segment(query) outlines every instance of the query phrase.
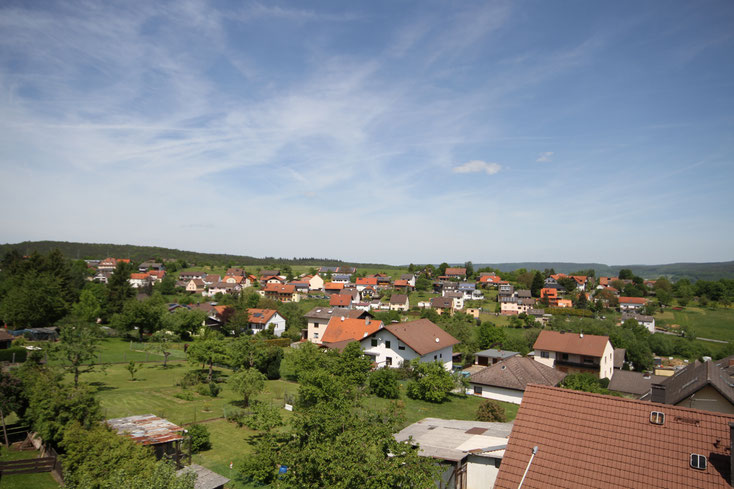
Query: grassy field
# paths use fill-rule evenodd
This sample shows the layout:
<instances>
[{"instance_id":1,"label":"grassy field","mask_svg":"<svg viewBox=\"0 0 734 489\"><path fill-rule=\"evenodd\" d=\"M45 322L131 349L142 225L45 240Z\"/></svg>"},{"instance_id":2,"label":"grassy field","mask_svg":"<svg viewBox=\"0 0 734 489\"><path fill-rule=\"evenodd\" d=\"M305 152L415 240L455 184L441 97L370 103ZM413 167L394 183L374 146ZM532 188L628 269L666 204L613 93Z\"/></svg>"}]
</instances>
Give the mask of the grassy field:
<instances>
[{"instance_id":1,"label":"grassy field","mask_svg":"<svg viewBox=\"0 0 734 489\"><path fill-rule=\"evenodd\" d=\"M40 473L36 474L24 474L0 476L0 489L56 489L60 487L53 478L50 473ZM38 451L19 451L9 450L0 445L0 462L29 459L38 457Z\"/></svg>"},{"instance_id":2,"label":"grassy field","mask_svg":"<svg viewBox=\"0 0 734 489\"><path fill-rule=\"evenodd\" d=\"M727 341L734 341L734 308L729 308L720 307L716 309L707 309L696 307L688 307L681 311L667 310L660 318L667 324L678 324L682 326L693 326L696 336ZM670 319L671 312L673 317Z\"/></svg>"}]
</instances>

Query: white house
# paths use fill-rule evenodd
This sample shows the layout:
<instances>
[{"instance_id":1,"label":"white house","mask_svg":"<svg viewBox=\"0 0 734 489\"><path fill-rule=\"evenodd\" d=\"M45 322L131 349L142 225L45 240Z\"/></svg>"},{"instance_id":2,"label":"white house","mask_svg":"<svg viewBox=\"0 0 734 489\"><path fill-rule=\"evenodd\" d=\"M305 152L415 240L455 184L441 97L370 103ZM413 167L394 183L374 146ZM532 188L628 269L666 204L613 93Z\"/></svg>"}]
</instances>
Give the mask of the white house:
<instances>
[{"instance_id":1,"label":"white house","mask_svg":"<svg viewBox=\"0 0 734 489\"><path fill-rule=\"evenodd\" d=\"M249 318L249 327L254 333L258 333L271 327L272 325L274 335L279 337L286 331L286 319L281 316L276 310L268 309L260 309L252 308L248 310Z\"/></svg>"},{"instance_id":2,"label":"white house","mask_svg":"<svg viewBox=\"0 0 734 489\"><path fill-rule=\"evenodd\" d=\"M543 330L539 335L534 345L534 359L548 366L566 373L581 373L586 372L594 374L601 378L612 379L614 364L614 350L607 336L589 335L566 332Z\"/></svg>"},{"instance_id":3,"label":"white house","mask_svg":"<svg viewBox=\"0 0 734 489\"><path fill-rule=\"evenodd\" d=\"M531 358L519 356L512 356L496 363L472 375L469 379L471 392L477 396L516 404L520 404L525 390L528 384L540 384L554 387L563 380L566 374Z\"/></svg>"},{"instance_id":4,"label":"white house","mask_svg":"<svg viewBox=\"0 0 734 489\"><path fill-rule=\"evenodd\" d=\"M648 315L643 315L623 312L621 316L621 320L620 324L624 322L629 319L632 319L638 322L638 324L647 328L650 333L655 333L655 317Z\"/></svg>"},{"instance_id":5,"label":"white house","mask_svg":"<svg viewBox=\"0 0 734 489\"><path fill-rule=\"evenodd\" d=\"M408 311L410 307L409 304L409 299L407 295L401 294L393 294L390 299L390 310L399 311Z\"/></svg>"},{"instance_id":6,"label":"white house","mask_svg":"<svg viewBox=\"0 0 734 489\"><path fill-rule=\"evenodd\" d=\"M426 318L413 321L388 324L362 339L360 343L365 355L370 356L378 367L386 366L395 368L418 357L421 362L430 362L437 361L441 362L446 370L452 370L453 346L460 342Z\"/></svg>"},{"instance_id":7,"label":"white house","mask_svg":"<svg viewBox=\"0 0 734 489\"><path fill-rule=\"evenodd\" d=\"M431 458L441 464L442 472L437 487L446 488L477 489L490 489L494 487L512 428L513 423L500 423L431 418L425 418L401 430L394 436L397 441L404 442L411 441L419 447L419 455Z\"/></svg>"},{"instance_id":8,"label":"white house","mask_svg":"<svg viewBox=\"0 0 734 489\"><path fill-rule=\"evenodd\" d=\"M647 303L647 299L639 297L619 297L619 307L622 312L632 312L641 310Z\"/></svg>"},{"instance_id":9,"label":"white house","mask_svg":"<svg viewBox=\"0 0 734 489\"><path fill-rule=\"evenodd\" d=\"M230 294L239 292L242 287L238 284L234 283L220 282L219 283L209 286L207 290L202 292L202 296L208 297L212 297L218 293L226 294Z\"/></svg>"}]
</instances>

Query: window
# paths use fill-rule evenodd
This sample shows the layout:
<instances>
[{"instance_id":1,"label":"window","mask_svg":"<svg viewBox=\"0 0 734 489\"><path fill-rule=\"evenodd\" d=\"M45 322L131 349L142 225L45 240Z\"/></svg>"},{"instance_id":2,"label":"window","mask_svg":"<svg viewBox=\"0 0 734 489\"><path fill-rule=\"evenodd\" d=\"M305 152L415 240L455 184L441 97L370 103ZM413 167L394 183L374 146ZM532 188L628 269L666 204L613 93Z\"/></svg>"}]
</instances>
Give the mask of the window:
<instances>
[{"instance_id":1,"label":"window","mask_svg":"<svg viewBox=\"0 0 734 489\"><path fill-rule=\"evenodd\" d=\"M583 363L586 364L593 364L593 358L591 357L585 357L587 356L583 357Z\"/></svg>"},{"instance_id":2,"label":"window","mask_svg":"<svg viewBox=\"0 0 734 489\"><path fill-rule=\"evenodd\" d=\"M549 352L545 351L541 351L541 357L544 358L549 358Z\"/></svg>"},{"instance_id":3,"label":"window","mask_svg":"<svg viewBox=\"0 0 734 489\"><path fill-rule=\"evenodd\" d=\"M374 347L378 346L378 342L377 338L372 338L371 341L371 346Z\"/></svg>"},{"instance_id":4,"label":"window","mask_svg":"<svg viewBox=\"0 0 734 489\"><path fill-rule=\"evenodd\" d=\"M319 334L320 333L317 332L313 333L313 337L316 338L320 337L319 336Z\"/></svg>"},{"instance_id":5,"label":"window","mask_svg":"<svg viewBox=\"0 0 734 489\"><path fill-rule=\"evenodd\" d=\"M385 346L386 348L390 348L391 346L391 342L389 341L385 341Z\"/></svg>"},{"instance_id":6,"label":"window","mask_svg":"<svg viewBox=\"0 0 734 489\"><path fill-rule=\"evenodd\" d=\"M437 355L434 355L434 360L437 360Z\"/></svg>"},{"instance_id":7,"label":"window","mask_svg":"<svg viewBox=\"0 0 734 489\"><path fill-rule=\"evenodd\" d=\"M405 350L405 346L404 345L400 345L399 343L398 349L401 350Z\"/></svg>"},{"instance_id":8,"label":"window","mask_svg":"<svg viewBox=\"0 0 734 489\"><path fill-rule=\"evenodd\" d=\"M660 425L664 424L665 415L661 412L653 411L650 414L650 421L651 423Z\"/></svg>"},{"instance_id":9,"label":"window","mask_svg":"<svg viewBox=\"0 0 734 489\"><path fill-rule=\"evenodd\" d=\"M706 457L702 455L696 454L690 454L690 466L695 469L704 470L706 469Z\"/></svg>"},{"instance_id":10,"label":"window","mask_svg":"<svg viewBox=\"0 0 734 489\"><path fill-rule=\"evenodd\" d=\"M562 360L567 361L569 359L569 355L567 353L563 353L562 356Z\"/></svg>"},{"instance_id":11,"label":"window","mask_svg":"<svg viewBox=\"0 0 734 489\"><path fill-rule=\"evenodd\" d=\"M386 357L386 362L385 362L387 366L391 366L392 364L392 357Z\"/></svg>"},{"instance_id":12,"label":"window","mask_svg":"<svg viewBox=\"0 0 734 489\"><path fill-rule=\"evenodd\" d=\"M480 386L476 386L475 384L474 389L474 394L477 395L482 395L482 387Z\"/></svg>"}]
</instances>

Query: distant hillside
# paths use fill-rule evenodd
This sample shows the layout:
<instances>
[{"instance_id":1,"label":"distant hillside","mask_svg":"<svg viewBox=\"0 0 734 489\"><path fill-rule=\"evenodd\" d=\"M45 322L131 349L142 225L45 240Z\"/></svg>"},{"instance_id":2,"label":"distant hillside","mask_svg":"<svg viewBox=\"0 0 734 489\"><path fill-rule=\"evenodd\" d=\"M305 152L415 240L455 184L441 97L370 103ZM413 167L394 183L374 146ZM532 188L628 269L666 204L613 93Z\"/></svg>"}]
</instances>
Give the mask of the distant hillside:
<instances>
[{"instance_id":1,"label":"distant hillside","mask_svg":"<svg viewBox=\"0 0 734 489\"><path fill-rule=\"evenodd\" d=\"M63 255L71 259L102 259L107 257L126 258L138 263L150 259L166 259L183 260L190 264L220 266L232 265L253 266L281 265L330 266L343 266L397 268L389 265L346 262L340 260L324 258L295 258L291 259L270 257L258 258L240 255L203 253L158 247L129 245L66 242L59 241L39 241L14 244L0 244L0 257L12 249L16 249L22 254L27 255L35 251L44 254L54 249L59 249Z\"/></svg>"},{"instance_id":2,"label":"distant hillside","mask_svg":"<svg viewBox=\"0 0 734 489\"><path fill-rule=\"evenodd\" d=\"M664 276L674 280L685 278L692 280L717 280L723 278L734 279L734 261L727 262L703 263L679 263L659 265L609 265L597 263L542 262L528 262L485 264L474 264L474 268L490 267L505 271L511 271L523 268L529 270L533 269L542 271L546 269L553 269L558 273L569 273L581 270L595 269L596 276L616 276L621 268L631 269L635 274L647 279L652 279Z\"/></svg>"}]
</instances>

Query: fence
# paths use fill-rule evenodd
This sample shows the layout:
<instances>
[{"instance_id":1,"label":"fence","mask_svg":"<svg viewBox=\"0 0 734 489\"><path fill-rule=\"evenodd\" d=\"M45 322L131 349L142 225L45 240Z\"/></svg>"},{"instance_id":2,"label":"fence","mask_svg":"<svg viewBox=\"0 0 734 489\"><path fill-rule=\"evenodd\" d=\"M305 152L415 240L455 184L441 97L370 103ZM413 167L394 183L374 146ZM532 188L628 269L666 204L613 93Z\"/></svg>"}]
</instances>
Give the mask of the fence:
<instances>
[{"instance_id":1,"label":"fence","mask_svg":"<svg viewBox=\"0 0 734 489\"><path fill-rule=\"evenodd\" d=\"M0 462L0 474L3 476L49 472L53 471L57 463L57 458L52 456L46 456L48 457L43 457L5 462Z\"/></svg>"}]
</instances>

